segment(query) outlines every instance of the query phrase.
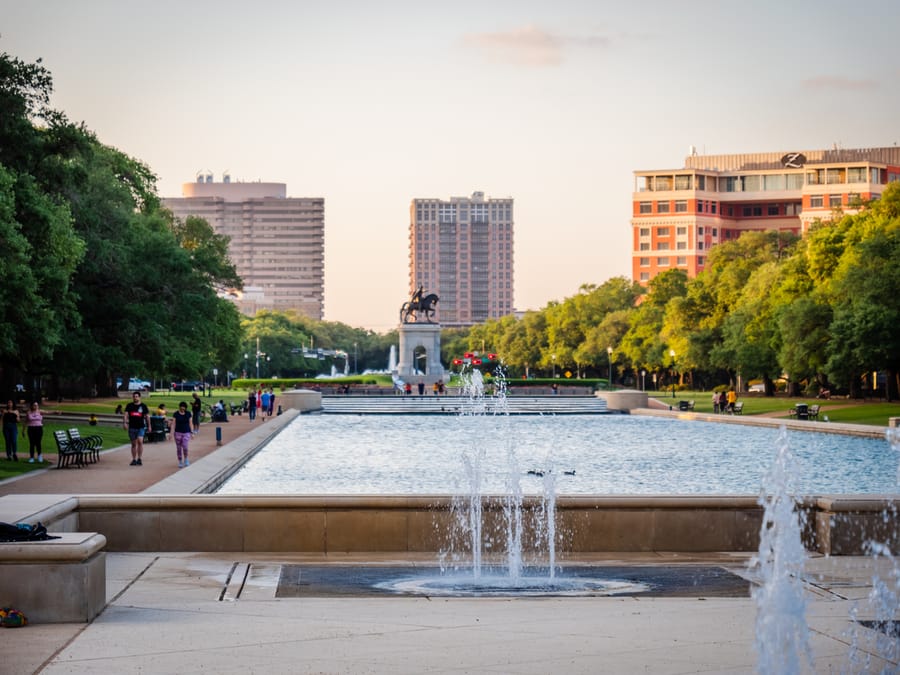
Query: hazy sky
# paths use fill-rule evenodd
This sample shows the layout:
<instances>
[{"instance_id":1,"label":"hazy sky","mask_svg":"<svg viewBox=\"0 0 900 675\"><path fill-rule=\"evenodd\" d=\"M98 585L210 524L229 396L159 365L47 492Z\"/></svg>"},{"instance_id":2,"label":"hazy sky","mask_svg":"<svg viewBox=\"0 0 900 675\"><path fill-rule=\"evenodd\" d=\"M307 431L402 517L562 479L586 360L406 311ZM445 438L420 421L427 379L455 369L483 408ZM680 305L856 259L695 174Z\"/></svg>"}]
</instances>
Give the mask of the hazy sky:
<instances>
[{"instance_id":1,"label":"hazy sky","mask_svg":"<svg viewBox=\"0 0 900 675\"><path fill-rule=\"evenodd\" d=\"M900 8L898 0L756 0L739 4L708 0L610 2L605 0L404 2L379 1L254 1L0 0L0 50L29 62L41 58L54 77L53 105L96 132L101 141L145 162L158 176L161 196L177 196L198 171L229 172L234 180L285 182L289 195L326 198L325 318L384 332L397 324L399 307L408 295L408 209L412 198L463 196L476 192L515 199L515 307L532 310L575 293L580 285L630 273L632 171L681 167L690 145L707 154L886 146L900 142L900 65L896 45Z\"/></svg>"}]
</instances>

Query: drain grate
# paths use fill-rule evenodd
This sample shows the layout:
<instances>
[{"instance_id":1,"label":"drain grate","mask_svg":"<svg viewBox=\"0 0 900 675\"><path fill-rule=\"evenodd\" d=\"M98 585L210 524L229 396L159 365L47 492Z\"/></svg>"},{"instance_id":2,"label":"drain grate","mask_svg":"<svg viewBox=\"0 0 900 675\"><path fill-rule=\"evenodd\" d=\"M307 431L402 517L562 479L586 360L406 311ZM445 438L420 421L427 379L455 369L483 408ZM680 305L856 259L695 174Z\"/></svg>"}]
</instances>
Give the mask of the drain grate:
<instances>
[{"instance_id":1,"label":"drain grate","mask_svg":"<svg viewBox=\"0 0 900 675\"><path fill-rule=\"evenodd\" d=\"M471 570L458 569L442 574L439 567L423 567L282 565L276 593L277 598L352 596L394 596L509 597L608 596L677 597L750 597L750 585L748 581L720 567L710 566L660 566L622 567L566 566L557 571L553 579L549 579L547 568L527 568L513 584L496 569L485 570L478 580L472 580Z\"/></svg>"},{"instance_id":2,"label":"drain grate","mask_svg":"<svg viewBox=\"0 0 900 675\"><path fill-rule=\"evenodd\" d=\"M880 632L892 638L900 638L900 621L892 620L877 621L867 620L859 620L858 623L863 626Z\"/></svg>"}]
</instances>

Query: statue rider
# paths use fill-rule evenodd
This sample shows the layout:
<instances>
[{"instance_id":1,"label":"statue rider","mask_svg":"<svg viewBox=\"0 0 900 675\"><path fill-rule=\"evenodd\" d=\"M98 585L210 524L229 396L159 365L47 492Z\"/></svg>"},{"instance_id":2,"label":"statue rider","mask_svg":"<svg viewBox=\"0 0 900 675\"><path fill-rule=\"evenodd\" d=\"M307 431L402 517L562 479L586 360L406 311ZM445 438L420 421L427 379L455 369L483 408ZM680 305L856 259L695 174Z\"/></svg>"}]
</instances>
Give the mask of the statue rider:
<instances>
[{"instance_id":1,"label":"statue rider","mask_svg":"<svg viewBox=\"0 0 900 675\"><path fill-rule=\"evenodd\" d=\"M420 305L424 291L423 285L420 285L417 290L413 293L411 298L410 303L411 308L418 309L420 308Z\"/></svg>"}]
</instances>

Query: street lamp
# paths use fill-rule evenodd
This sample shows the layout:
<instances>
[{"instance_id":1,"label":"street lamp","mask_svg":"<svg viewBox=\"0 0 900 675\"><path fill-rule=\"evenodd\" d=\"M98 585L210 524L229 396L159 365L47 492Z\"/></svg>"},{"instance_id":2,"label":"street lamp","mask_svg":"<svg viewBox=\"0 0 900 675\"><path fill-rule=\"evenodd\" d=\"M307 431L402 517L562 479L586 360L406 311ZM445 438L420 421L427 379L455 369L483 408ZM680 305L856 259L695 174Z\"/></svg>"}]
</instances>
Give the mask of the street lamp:
<instances>
[{"instance_id":1,"label":"street lamp","mask_svg":"<svg viewBox=\"0 0 900 675\"><path fill-rule=\"evenodd\" d=\"M354 348L354 374L358 374L358 345L355 341L353 344Z\"/></svg>"},{"instance_id":2,"label":"street lamp","mask_svg":"<svg viewBox=\"0 0 900 675\"><path fill-rule=\"evenodd\" d=\"M556 378L555 363L556 359L556 355L552 353L551 357L552 363L552 376L554 380Z\"/></svg>"},{"instance_id":3,"label":"street lamp","mask_svg":"<svg viewBox=\"0 0 900 675\"><path fill-rule=\"evenodd\" d=\"M646 370L642 368L641 372L642 380L641 390L644 391L645 389L645 382Z\"/></svg>"},{"instance_id":4,"label":"street lamp","mask_svg":"<svg viewBox=\"0 0 900 675\"><path fill-rule=\"evenodd\" d=\"M675 398L675 353L674 349L670 349L669 354L671 358L672 382L672 397Z\"/></svg>"},{"instance_id":5,"label":"street lamp","mask_svg":"<svg viewBox=\"0 0 900 675\"><path fill-rule=\"evenodd\" d=\"M613 348L610 346L608 346L607 349L609 368L609 374L607 388L609 390L611 389L612 381L612 358Z\"/></svg>"}]
</instances>

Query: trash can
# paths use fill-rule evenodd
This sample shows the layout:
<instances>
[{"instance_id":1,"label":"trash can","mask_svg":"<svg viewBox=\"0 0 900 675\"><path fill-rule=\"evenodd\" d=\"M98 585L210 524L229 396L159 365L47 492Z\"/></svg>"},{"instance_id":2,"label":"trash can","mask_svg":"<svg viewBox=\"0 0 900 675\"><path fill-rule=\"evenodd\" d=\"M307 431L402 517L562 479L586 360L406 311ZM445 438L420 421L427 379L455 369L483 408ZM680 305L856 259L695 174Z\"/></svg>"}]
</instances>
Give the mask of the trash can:
<instances>
[{"instance_id":1,"label":"trash can","mask_svg":"<svg viewBox=\"0 0 900 675\"><path fill-rule=\"evenodd\" d=\"M809 416L809 408L808 404L804 403L799 403L795 406L798 419L808 420Z\"/></svg>"},{"instance_id":2,"label":"trash can","mask_svg":"<svg viewBox=\"0 0 900 675\"><path fill-rule=\"evenodd\" d=\"M679 401L679 410L682 411L688 411L689 409L689 405L688 401L684 400L680 400L682 401Z\"/></svg>"}]
</instances>

